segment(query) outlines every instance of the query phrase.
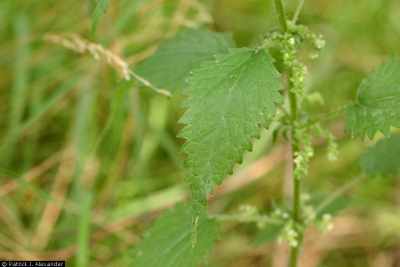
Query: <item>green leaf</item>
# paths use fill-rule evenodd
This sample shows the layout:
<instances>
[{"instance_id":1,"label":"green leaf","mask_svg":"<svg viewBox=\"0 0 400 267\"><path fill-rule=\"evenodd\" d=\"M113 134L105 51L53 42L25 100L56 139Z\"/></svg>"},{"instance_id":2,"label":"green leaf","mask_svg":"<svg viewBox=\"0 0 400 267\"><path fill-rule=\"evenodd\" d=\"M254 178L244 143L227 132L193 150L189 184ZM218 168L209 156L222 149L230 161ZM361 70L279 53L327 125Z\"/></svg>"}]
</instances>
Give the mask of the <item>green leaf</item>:
<instances>
[{"instance_id":1,"label":"green leaf","mask_svg":"<svg viewBox=\"0 0 400 267\"><path fill-rule=\"evenodd\" d=\"M162 215L145 234L143 239L136 249L134 263L133 267L197 267L205 260L216 240L218 232L218 226L216 221L208 218L204 209L199 215L197 222L194 227L193 220L193 213L190 206L180 205ZM193 229L196 229L195 233Z\"/></svg>"},{"instance_id":2,"label":"green leaf","mask_svg":"<svg viewBox=\"0 0 400 267\"><path fill-rule=\"evenodd\" d=\"M261 132L261 128L267 128L276 110L276 104L282 102L282 97L279 92L280 86L280 76L271 62L271 57L264 51L257 51L244 48L242 49L232 49L229 53L216 56L214 60L207 61L198 68L194 70L189 80L189 86L187 90L188 99L185 103L187 111L180 121L186 125L180 135L187 140L184 149L187 155L186 165L189 172L189 179L194 199L204 203L216 184L220 183L227 175L232 173L235 164L242 161L243 154L252 148L252 139L257 138Z\"/></svg>"},{"instance_id":3,"label":"green leaf","mask_svg":"<svg viewBox=\"0 0 400 267\"><path fill-rule=\"evenodd\" d=\"M400 59L393 59L380 67L366 78L361 84L359 88L356 103L348 109L347 123L347 127L350 133L354 136L367 136L371 139L378 131L388 135L391 127L400 127Z\"/></svg>"},{"instance_id":4,"label":"green leaf","mask_svg":"<svg viewBox=\"0 0 400 267\"><path fill-rule=\"evenodd\" d=\"M95 8L92 14L92 33L93 35L96 31L98 23L106 11L108 6L108 0L98 0L96 4Z\"/></svg>"},{"instance_id":5,"label":"green leaf","mask_svg":"<svg viewBox=\"0 0 400 267\"><path fill-rule=\"evenodd\" d=\"M135 70L138 74L146 79L159 88L162 88L174 92L185 87L185 81L191 70L199 65L203 61L212 58L214 54L228 52L229 48L234 47L234 43L230 35L210 32L205 30L186 29L180 32L173 38L163 43L155 54L137 66Z\"/></svg>"},{"instance_id":6,"label":"green leaf","mask_svg":"<svg viewBox=\"0 0 400 267\"><path fill-rule=\"evenodd\" d=\"M362 169L366 174L371 176L380 175L396 175L400 174L400 166L399 162L400 154L400 134L396 134L388 138L382 139L375 145L369 148L367 152L361 157L360 164Z\"/></svg>"}]
</instances>

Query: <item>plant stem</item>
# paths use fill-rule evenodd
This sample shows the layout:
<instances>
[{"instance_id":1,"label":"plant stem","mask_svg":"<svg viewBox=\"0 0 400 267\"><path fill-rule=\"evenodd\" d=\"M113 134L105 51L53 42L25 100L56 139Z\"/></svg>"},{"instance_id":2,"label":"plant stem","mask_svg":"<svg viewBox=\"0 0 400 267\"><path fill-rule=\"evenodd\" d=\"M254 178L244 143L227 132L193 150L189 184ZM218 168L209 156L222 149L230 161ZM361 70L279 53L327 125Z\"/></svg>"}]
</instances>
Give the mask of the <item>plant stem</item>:
<instances>
[{"instance_id":1,"label":"plant stem","mask_svg":"<svg viewBox=\"0 0 400 267\"><path fill-rule=\"evenodd\" d=\"M296 246L291 247L289 267L297 267L297 264L302 241L303 237L303 231L298 228L302 223L302 219L301 192L302 188L301 183L301 179L296 178L293 174L292 178L293 182L293 187L292 210L292 218L295 223L296 227L297 239L298 242ZM291 140L293 167L291 168L295 169L295 162L294 164L295 155L298 150L297 144L293 137L295 133L295 129L292 125L291 137L292 136Z\"/></svg>"},{"instance_id":2,"label":"plant stem","mask_svg":"<svg viewBox=\"0 0 400 267\"><path fill-rule=\"evenodd\" d=\"M210 215L209 217L219 221L230 221L246 223L252 223L267 224L276 225L280 225L284 222L281 220L272 218L266 215L258 214L251 215L243 214L213 214L215 215Z\"/></svg>"},{"instance_id":3,"label":"plant stem","mask_svg":"<svg viewBox=\"0 0 400 267\"><path fill-rule=\"evenodd\" d=\"M294 15L292 21L294 25L297 21L302 10L303 9L305 0L299 0L299 4Z\"/></svg>"},{"instance_id":4,"label":"plant stem","mask_svg":"<svg viewBox=\"0 0 400 267\"><path fill-rule=\"evenodd\" d=\"M288 29L287 23L284 6L283 1L284 0L275 0L275 5L278 15L281 26L284 32L286 32Z\"/></svg>"},{"instance_id":5,"label":"plant stem","mask_svg":"<svg viewBox=\"0 0 400 267\"><path fill-rule=\"evenodd\" d=\"M298 235L297 239L299 243L295 246L291 247L289 265L289 267L297 267L298 263L298 259L300 252L301 243L303 238L303 231L297 227L302 224L301 199L301 180L297 178L292 173L293 187L292 210L292 218L296 224L296 231ZM295 168L295 156L300 148L295 137L296 137L296 122L298 119L298 103L296 94L292 90L293 86L292 82L289 82L288 95L290 107L291 127L291 133L290 131L291 139L291 153L292 165L293 171ZM275 0L275 5L279 18L282 29L284 32L288 32L288 29L283 0ZM289 76L288 80L291 81L293 76L293 72L289 69Z\"/></svg>"},{"instance_id":6,"label":"plant stem","mask_svg":"<svg viewBox=\"0 0 400 267\"><path fill-rule=\"evenodd\" d=\"M292 124L291 127L291 132L290 134L291 138L290 143L291 141L292 166L293 171L296 167L294 161L296 155L299 149L299 147L295 138L296 131L296 127L295 123L298 118L298 107L296 95L291 91L291 83L289 83L289 91L288 95L290 104L290 111ZM299 179L292 174L293 187L292 208L292 218L297 225L301 225L301 179ZM289 266L292 267L297 267L297 265L301 244L303 237L303 232L297 229L296 231L298 235L297 239L298 241L297 246L291 247ZM288 75L291 76L291 73Z\"/></svg>"}]
</instances>

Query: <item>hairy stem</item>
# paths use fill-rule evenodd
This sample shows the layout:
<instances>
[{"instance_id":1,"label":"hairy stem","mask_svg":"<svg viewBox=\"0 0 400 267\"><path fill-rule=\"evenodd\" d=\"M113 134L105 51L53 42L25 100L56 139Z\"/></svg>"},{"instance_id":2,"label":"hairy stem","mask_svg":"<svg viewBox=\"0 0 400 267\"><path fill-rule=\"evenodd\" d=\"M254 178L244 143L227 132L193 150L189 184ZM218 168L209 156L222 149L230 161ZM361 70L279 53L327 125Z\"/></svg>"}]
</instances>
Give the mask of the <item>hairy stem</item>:
<instances>
[{"instance_id":1,"label":"hairy stem","mask_svg":"<svg viewBox=\"0 0 400 267\"><path fill-rule=\"evenodd\" d=\"M288 94L290 106L290 112L292 124L291 129L291 141L291 154L293 169L297 168L296 167L294 162L296 153L299 151L299 147L295 138L296 128L295 122L297 121L298 117L298 107L296 95L291 91L291 83L289 83L289 92ZM296 225L301 225L301 179L299 179L292 174L293 187L292 210L292 218L296 223ZM303 236L303 232L297 230L298 238L297 237L298 242L297 246L291 247L289 266L292 267L297 267L297 264L302 240ZM291 73L288 74L291 76Z\"/></svg>"},{"instance_id":2,"label":"hairy stem","mask_svg":"<svg viewBox=\"0 0 400 267\"><path fill-rule=\"evenodd\" d=\"M290 131L291 139L291 156L293 167L291 168L295 169L295 156L300 148L296 139L296 122L298 119L298 103L296 94L292 90L293 86L292 82L289 81L288 96L290 106L291 128L291 133ZM301 191L301 180L296 177L292 174L293 185L292 212L292 218L298 227L302 222ZM303 231L296 227L296 231L298 235L297 239L299 243L295 246L292 246L290 253L289 267L297 267L301 244L303 237ZM283 32L288 32L288 27L285 12L283 0L275 0L275 5L278 15ZM288 80L292 81L293 71L289 69L288 72Z\"/></svg>"}]
</instances>

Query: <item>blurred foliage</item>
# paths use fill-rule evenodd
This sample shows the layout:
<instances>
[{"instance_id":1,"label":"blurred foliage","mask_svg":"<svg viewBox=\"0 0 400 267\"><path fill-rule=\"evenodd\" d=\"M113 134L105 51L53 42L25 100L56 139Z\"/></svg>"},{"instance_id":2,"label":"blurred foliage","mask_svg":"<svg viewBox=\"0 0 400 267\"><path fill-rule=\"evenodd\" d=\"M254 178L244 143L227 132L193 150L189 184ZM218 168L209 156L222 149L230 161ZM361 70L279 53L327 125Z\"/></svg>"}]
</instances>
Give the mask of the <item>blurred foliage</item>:
<instances>
[{"instance_id":1,"label":"blurred foliage","mask_svg":"<svg viewBox=\"0 0 400 267\"><path fill-rule=\"evenodd\" d=\"M185 197L184 176L180 149L183 142L175 136L182 126L177 123L182 111L179 107L182 98L166 98L134 81L123 81L119 72L88 54L80 54L45 40L46 34L73 34L97 44L126 60L132 68L152 54L161 42L184 27L208 27L217 31L232 32L239 45L256 45L267 32L276 28L277 22L272 2L267 0L121 0L109 1L104 13L96 12L97 1L49 1L1 0L0 8L0 259L66 259L70 266L122 266L131 260L134 246L159 209L173 204ZM307 108L316 112L326 125L331 127L340 140L340 158L334 163L326 159L326 147L321 144L312 163L306 190L316 198L327 197L360 174L358 159L366 146L359 141L349 139L343 132L343 117L334 115L353 100L358 86L364 75L391 55L400 53L400 2L396 0L307 0L300 21L326 36L327 46L320 59L309 65L308 90L320 93L326 105L322 106L316 101L310 101ZM358 181L345 195L347 209L340 209L337 225L317 254L319 267L339 266L400 266L400 221L399 206L400 185L397 177L380 177ZM260 231L253 225L243 225L232 222L224 224L220 241L208 265L217 267L270 266L276 261L278 247L269 243L259 246L253 244L266 229ZM236 211L241 204L256 205L266 212L285 201L285 166L283 162L275 165L271 172L263 173L262 178L238 190L219 197L212 203L211 209L217 211ZM271 151L271 134L266 131L238 169L246 168ZM287 0L288 10L292 15L297 4L296 0Z\"/></svg>"}]
</instances>

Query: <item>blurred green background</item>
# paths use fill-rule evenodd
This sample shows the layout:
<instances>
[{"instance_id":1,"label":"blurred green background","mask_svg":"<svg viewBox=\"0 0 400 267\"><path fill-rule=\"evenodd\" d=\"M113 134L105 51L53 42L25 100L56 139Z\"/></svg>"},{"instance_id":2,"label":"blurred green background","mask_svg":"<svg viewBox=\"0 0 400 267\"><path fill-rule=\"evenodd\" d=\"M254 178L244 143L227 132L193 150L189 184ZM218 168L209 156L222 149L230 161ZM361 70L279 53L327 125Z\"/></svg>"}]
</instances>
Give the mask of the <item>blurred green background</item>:
<instances>
[{"instance_id":1,"label":"blurred green background","mask_svg":"<svg viewBox=\"0 0 400 267\"><path fill-rule=\"evenodd\" d=\"M133 255L131 251L150 222L164 209L186 197L181 147L183 141L176 137L181 125L177 123L182 111L180 98L168 98L136 83L123 81L121 74L106 62L94 59L89 53L77 53L45 38L47 34L62 36L73 33L85 40L98 44L124 59L132 68L153 53L160 43L184 27L207 27L214 30L232 32L239 45L255 46L269 30L276 29L278 24L271 0L110 0L103 15L95 0L71 1L0 0L0 259L66 259L69 266L123 266L129 263ZM400 53L400 0L307 0L299 21L325 36L327 45L319 59L309 64L310 77L307 82L308 89L322 94L326 105L317 102L308 104L307 109L322 114L339 109L354 99L358 85L367 73L390 56ZM302 263L303 267L391 267L400 266L400 184L398 179L382 177L368 179L358 183L330 206L330 211L336 214L333 231L323 234L312 229L308 232ZM267 212L286 200L284 145L277 144L273 149L269 132L265 131L252 153L247 154L244 165L238 166L243 184L231 183L232 189L221 189L210 206L213 211L235 212L242 205L254 205ZM268 242L274 235L270 228L259 229L254 225L232 223L224 224L220 240L207 265L216 267L283 266L287 253L284 245ZM323 143L318 146L305 189L315 199L325 198L359 175L358 158L367 146L360 141L350 139L343 133L344 116L322 116L324 125L331 128L339 140L340 157L335 163L326 159L326 147ZM297 0L286 0L287 8L292 15L297 5Z\"/></svg>"}]
</instances>

